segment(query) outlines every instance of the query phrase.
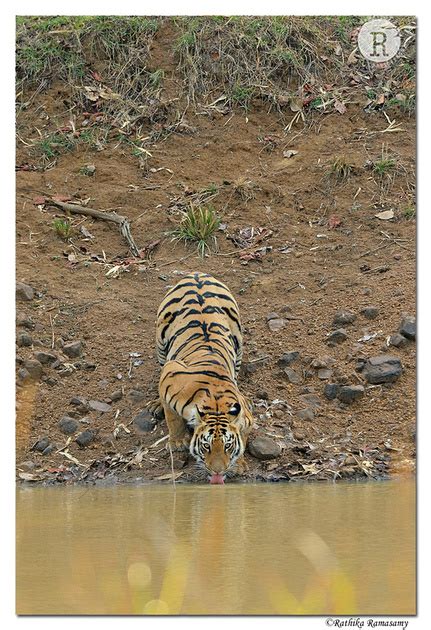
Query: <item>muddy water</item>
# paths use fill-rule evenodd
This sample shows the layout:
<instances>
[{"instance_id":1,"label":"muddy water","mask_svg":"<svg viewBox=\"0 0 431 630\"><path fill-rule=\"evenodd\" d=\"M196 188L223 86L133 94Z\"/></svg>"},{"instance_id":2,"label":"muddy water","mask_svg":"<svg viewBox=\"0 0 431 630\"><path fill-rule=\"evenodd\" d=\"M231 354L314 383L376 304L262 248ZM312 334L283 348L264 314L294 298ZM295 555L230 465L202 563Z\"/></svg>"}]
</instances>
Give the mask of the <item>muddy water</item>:
<instances>
[{"instance_id":1,"label":"muddy water","mask_svg":"<svg viewBox=\"0 0 431 630\"><path fill-rule=\"evenodd\" d=\"M386 482L301 485L297 484L201 486L155 486L96 488L19 488L17 495L17 613L22 614L389 614L415 614L415 483L411 480Z\"/></svg>"}]
</instances>

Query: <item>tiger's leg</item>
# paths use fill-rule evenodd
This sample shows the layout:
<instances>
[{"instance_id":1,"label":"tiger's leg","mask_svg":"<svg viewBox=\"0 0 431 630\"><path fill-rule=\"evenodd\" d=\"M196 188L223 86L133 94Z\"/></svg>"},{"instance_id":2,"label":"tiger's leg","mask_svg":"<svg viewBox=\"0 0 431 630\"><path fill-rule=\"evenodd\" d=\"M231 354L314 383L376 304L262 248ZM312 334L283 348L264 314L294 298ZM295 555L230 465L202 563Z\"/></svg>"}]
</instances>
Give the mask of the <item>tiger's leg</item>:
<instances>
[{"instance_id":1,"label":"tiger's leg","mask_svg":"<svg viewBox=\"0 0 431 630\"><path fill-rule=\"evenodd\" d=\"M162 403L160 399L161 398L156 398L146 403L146 407L149 411L156 419L160 420L164 418L164 411Z\"/></svg>"},{"instance_id":2,"label":"tiger's leg","mask_svg":"<svg viewBox=\"0 0 431 630\"><path fill-rule=\"evenodd\" d=\"M247 472L249 467L244 457L244 455L243 455L235 462L234 469L235 467L235 472L239 474L243 474Z\"/></svg>"},{"instance_id":3,"label":"tiger's leg","mask_svg":"<svg viewBox=\"0 0 431 630\"><path fill-rule=\"evenodd\" d=\"M167 405L163 404L164 412L169 431L169 439L172 450L188 450L190 441L190 436L187 431L187 425L185 420L175 412Z\"/></svg>"}]
</instances>

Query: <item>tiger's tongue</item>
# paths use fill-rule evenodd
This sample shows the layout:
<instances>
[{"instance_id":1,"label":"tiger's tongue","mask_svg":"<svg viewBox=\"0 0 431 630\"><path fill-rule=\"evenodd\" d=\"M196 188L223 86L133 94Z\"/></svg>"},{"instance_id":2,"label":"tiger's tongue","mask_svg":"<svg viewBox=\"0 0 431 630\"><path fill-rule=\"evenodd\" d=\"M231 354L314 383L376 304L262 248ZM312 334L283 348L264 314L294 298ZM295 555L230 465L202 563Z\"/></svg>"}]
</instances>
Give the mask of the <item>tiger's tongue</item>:
<instances>
[{"instance_id":1,"label":"tiger's tongue","mask_svg":"<svg viewBox=\"0 0 431 630\"><path fill-rule=\"evenodd\" d=\"M224 480L223 475L219 474L213 474L210 479L210 484L224 484Z\"/></svg>"}]
</instances>

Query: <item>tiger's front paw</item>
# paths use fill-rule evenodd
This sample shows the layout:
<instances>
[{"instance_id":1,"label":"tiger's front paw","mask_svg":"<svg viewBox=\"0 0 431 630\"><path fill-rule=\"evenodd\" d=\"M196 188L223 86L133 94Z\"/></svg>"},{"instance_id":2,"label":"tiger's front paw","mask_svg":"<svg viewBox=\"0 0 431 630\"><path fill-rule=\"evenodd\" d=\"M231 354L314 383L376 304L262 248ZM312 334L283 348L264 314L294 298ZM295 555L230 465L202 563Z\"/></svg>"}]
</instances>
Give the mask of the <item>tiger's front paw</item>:
<instances>
[{"instance_id":1,"label":"tiger's front paw","mask_svg":"<svg viewBox=\"0 0 431 630\"><path fill-rule=\"evenodd\" d=\"M234 468L235 472L238 474L244 474L248 471L249 467L243 455L236 461Z\"/></svg>"},{"instance_id":2,"label":"tiger's front paw","mask_svg":"<svg viewBox=\"0 0 431 630\"><path fill-rule=\"evenodd\" d=\"M164 417L164 410L159 397L147 403L146 407L151 414L158 420L162 420Z\"/></svg>"},{"instance_id":3,"label":"tiger's front paw","mask_svg":"<svg viewBox=\"0 0 431 630\"><path fill-rule=\"evenodd\" d=\"M180 452L189 451L190 438L189 436L185 436L182 438L170 438L169 441L172 452Z\"/></svg>"}]
</instances>

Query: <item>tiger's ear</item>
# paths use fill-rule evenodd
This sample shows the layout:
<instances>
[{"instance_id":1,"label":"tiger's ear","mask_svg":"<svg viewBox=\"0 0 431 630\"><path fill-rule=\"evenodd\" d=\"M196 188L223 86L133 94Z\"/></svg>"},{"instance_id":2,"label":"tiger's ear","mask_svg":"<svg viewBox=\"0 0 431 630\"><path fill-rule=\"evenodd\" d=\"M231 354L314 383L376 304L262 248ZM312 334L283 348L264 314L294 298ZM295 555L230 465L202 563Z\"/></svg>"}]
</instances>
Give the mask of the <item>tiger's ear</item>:
<instances>
[{"instance_id":1,"label":"tiger's ear","mask_svg":"<svg viewBox=\"0 0 431 630\"><path fill-rule=\"evenodd\" d=\"M229 410L229 414L234 416L238 416L241 411L241 407L240 403L237 402L232 405L232 406Z\"/></svg>"}]
</instances>

